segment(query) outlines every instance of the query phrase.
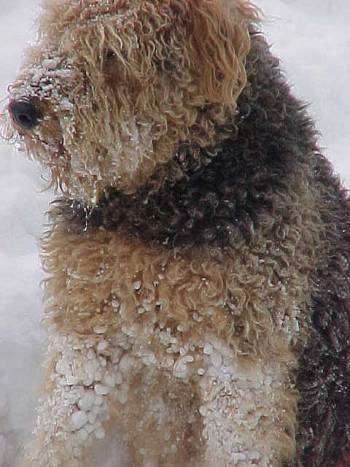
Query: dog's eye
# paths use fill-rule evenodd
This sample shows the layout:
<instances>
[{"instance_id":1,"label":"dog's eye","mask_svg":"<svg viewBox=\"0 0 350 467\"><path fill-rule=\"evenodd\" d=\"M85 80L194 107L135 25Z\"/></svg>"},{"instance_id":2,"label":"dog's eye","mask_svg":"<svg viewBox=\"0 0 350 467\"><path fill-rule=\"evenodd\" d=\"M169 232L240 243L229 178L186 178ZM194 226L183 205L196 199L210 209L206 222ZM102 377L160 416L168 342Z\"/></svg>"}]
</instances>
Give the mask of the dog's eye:
<instances>
[{"instance_id":1,"label":"dog's eye","mask_svg":"<svg viewBox=\"0 0 350 467\"><path fill-rule=\"evenodd\" d=\"M115 52L111 49L106 49L104 53L104 61L107 63L113 60L116 56Z\"/></svg>"}]
</instances>

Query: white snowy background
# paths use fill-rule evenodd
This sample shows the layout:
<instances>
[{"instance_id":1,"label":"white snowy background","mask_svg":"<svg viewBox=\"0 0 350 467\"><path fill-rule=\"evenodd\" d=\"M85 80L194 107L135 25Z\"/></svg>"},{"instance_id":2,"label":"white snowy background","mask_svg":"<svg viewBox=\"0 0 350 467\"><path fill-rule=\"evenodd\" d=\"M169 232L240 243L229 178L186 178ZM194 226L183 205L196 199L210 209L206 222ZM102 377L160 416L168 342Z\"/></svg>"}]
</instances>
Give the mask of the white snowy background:
<instances>
[{"instance_id":1,"label":"white snowy background","mask_svg":"<svg viewBox=\"0 0 350 467\"><path fill-rule=\"evenodd\" d=\"M31 433L35 416L34 410L40 378L41 356L46 335L40 327L41 295L39 284L41 276L38 254L38 239L45 223L44 214L51 194L41 192L45 184L41 181L39 168L9 146L0 141L0 467L13 467L23 444ZM255 0L265 13L264 27L274 51L282 60L282 64L297 95L310 103L310 110L321 133L320 142L345 184L350 185L350 164L348 158L350 138L350 3L346 0ZM34 19L38 10L38 0L0 0L0 99L5 98L7 85L14 79L19 66L23 49L35 36Z\"/></svg>"}]
</instances>

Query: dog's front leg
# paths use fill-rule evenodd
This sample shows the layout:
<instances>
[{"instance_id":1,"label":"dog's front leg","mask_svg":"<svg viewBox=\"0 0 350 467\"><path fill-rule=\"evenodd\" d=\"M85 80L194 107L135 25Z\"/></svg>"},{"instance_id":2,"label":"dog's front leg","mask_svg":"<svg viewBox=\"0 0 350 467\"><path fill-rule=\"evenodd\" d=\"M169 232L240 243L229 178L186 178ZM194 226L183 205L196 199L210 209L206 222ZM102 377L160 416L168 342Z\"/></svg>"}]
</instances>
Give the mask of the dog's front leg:
<instances>
[{"instance_id":1,"label":"dog's front leg","mask_svg":"<svg viewBox=\"0 0 350 467\"><path fill-rule=\"evenodd\" d=\"M128 389L124 387L123 376L119 371L119 362L127 352L128 344L125 339L114 342L117 338L111 339L95 335L81 339L75 336L67 335L55 335L50 340L47 362L47 374L43 397L39 406L35 440L33 446L29 446L28 453L24 462L24 466L41 467L63 467L88 466L90 462L86 457L87 448L105 437L106 423L111 421L111 399L123 402L124 392Z\"/></svg>"},{"instance_id":2,"label":"dog's front leg","mask_svg":"<svg viewBox=\"0 0 350 467\"><path fill-rule=\"evenodd\" d=\"M217 342L206 345L208 368L200 383L202 403L200 411L203 418L206 459L206 466L225 467L229 466L244 467L258 465L262 467L276 467L292 457L294 450L294 433L296 394L289 382L288 365L285 353L282 359L269 359L265 361L260 357L239 357L223 345Z\"/></svg>"}]
</instances>

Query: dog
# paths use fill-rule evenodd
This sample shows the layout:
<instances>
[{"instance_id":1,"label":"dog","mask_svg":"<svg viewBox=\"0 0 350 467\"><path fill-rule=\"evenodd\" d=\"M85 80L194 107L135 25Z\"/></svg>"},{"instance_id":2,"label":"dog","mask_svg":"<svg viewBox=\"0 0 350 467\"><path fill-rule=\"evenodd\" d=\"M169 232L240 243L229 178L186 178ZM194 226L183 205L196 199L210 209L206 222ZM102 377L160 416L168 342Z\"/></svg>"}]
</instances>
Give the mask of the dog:
<instances>
[{"instance_id":1,"label":"dog","mask_svg":"<svg viewBox=\"0 0 350 467\"><path fill-rule=\"evenodd\" d=\"M45 320L49 338L43 395L39 408L35 437L23 464L38 467L103 465L103 452L120 442L126 454L115 454L112 465L159 466L349 466L350 406L350 373L349 198L317 145L317 135L303 103L296 99L259 29L260 11L245 0L45 0L40 18L37 44L29 48L19 76L9 88L9 101L2 122L4 136L21 144L42 166L58 196L49 209L49 230L43 235L41 251L45 273Z\"/></svg>"}]
</instances>

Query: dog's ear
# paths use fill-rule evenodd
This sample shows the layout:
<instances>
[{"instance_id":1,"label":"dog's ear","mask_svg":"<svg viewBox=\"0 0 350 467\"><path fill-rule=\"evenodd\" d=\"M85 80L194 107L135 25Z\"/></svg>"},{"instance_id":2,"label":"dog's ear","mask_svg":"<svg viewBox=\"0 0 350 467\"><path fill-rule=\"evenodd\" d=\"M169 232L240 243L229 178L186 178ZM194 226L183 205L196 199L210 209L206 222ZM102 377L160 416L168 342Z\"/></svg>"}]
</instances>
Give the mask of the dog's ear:
<instances>
[{"instance_id":1,"label":"dog's ear","mask_svg":"<svg viewBox=\"0 0 350 467\"><path fill-rule=\"evenodd\" d=\"M245 60L250 48L249 24L258 21L259 15L257 10L246 0L188 0L188 47L193 74L197 82L200 93L206 102L211 103L229 104L235 102L246 83Z\"/></svg>"}]
</instances>

